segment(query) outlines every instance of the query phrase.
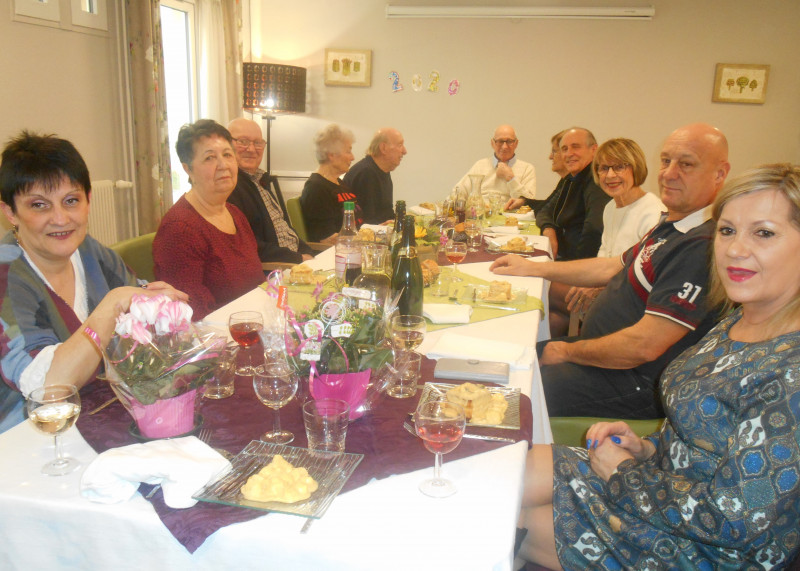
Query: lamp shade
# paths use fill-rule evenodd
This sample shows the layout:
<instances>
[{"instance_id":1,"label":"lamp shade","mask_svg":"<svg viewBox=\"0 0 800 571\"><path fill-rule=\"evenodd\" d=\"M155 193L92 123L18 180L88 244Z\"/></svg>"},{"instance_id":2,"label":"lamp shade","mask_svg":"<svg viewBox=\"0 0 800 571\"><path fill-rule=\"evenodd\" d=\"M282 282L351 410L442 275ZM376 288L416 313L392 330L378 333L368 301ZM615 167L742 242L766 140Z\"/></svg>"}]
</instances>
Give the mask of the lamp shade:
<instances>
[{"instance_id":1,"label":"lamp shade","mask_svg":"<svg viewBox=\"0 0 800 571\"><path fill-rule=\"evenodd\" d=\"M262 111L300 113L305 112L306 86L306 68L282 64L262 63L243 63L243 108L252 111Z\"/></svg>"}]
</instances>

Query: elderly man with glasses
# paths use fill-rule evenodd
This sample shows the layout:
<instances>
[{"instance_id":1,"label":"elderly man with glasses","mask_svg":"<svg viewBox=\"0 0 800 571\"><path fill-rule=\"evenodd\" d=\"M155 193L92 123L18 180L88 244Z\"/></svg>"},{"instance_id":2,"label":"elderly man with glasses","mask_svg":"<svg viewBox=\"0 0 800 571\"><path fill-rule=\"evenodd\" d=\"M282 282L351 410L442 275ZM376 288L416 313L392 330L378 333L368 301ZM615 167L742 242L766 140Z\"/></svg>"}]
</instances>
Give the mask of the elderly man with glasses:
<instances>
[{"instance_id":1,"label":"elderly man with glasses","mask_svg":"<svg viewBox=\"0 0 800 571\"><path fill-rule=\"evenodd\" d=\"M313 258L313 249L299 238L291 226L283 197L278 187L272 184L267 174L260 167L266 143L262 137L261 127L256 122L243 118L238 118L231 121L228 128L233 138L235 152L239 169L237 186L227 200L238 207L247 217L257 241L259 258L264 262L281 262L298 263Z\"/></svg>"},{"instance_id":2,"label":"elderly man with glasses","mask_svg":"<svg viewBox=\"0 0 800 571\"><path fill-rule=\"evenodd\" d=\"M500 125L495 131L490 141L494 155L477 161L456 185L470 192L471 188L470 175L482 175L481 191L485 198L489 198L493 195L497 197L501 206L512 198L523 198L536 199L536 181L535 170L532 164L522 161L516 157L516 151L519 141L513 128L509 125Z\"/></svg>"}]
</instances>

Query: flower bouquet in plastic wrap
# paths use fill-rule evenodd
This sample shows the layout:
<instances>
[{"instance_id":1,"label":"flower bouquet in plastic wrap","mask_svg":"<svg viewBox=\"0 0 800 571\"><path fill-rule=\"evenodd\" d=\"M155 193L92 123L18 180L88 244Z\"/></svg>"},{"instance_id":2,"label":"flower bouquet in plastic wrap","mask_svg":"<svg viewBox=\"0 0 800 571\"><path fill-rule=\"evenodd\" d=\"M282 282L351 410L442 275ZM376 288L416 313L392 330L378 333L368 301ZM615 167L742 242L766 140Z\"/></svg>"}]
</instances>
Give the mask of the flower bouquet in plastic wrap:
<instances>
[{"instance_id":1,"label":"flower bouquet in plastic wrap","mask_svg":"<svg viewBox=\"0 0 800 571\"><path fill-rule=\"evenodd\" d=\"M343 292L335 291L326 294L319 288L315 291L312 306L297 310L279 299L278 306L285 308L285 346L287 359L299 374L308 378L309 394L313 399L332 398L348 401L351 421L359 418L374 406L380 394L396 372L391 366L393 355L386 333L385 311L390 311L390 304L383 306L358 297L358 290L344 287Z\"/></svg>"},{"instance_id":2,"label":"flower bouquet in plastic wrap","mask_svg":"<svg viewBox=\"0 0 800 571\"><path fill-rule=\"evenodd\" d=\"M226 339L211 331L205 331L191 323L192 310L186 303L172 300L162 295L151 297L136 295L132 299L129 311L117 317L115 334L105 351L106 374L115 393L135 421L139 434L146 438L165 438L189 433L199 425L200 417L196 413L196 407L207 380L214 375L217 356L225 349Z\"/></svg>"}]
</instances>

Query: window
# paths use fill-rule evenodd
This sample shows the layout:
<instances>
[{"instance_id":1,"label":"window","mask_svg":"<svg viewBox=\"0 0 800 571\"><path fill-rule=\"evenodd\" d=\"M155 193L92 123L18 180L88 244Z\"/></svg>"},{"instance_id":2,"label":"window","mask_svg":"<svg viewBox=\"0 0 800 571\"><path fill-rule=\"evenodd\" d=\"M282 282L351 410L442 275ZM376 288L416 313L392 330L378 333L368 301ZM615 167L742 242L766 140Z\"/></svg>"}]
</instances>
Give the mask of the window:
<instances>
[{"instance_id":1,"label":"window","mask_svg":"<svg viewBox=\"0 0 800 571\"><path fill-rule=\"evenodd\" d=\"M167 108L168 130L172 175L173 203L178 200L183 193L189 190L188 178L175 151L175 142L181 126L196 121L197 111L195 47L195 6L191 1L161 0L160 7Z\"/></svg>"}]
</instances>

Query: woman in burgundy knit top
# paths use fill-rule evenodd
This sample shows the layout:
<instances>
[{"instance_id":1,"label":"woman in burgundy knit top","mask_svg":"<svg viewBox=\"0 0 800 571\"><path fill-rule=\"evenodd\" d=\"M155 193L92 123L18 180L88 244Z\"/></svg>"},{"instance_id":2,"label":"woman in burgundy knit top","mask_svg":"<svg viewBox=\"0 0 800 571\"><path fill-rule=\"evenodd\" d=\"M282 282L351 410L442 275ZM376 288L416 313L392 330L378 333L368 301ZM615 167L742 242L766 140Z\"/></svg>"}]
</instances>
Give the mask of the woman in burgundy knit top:
<instances>
[{"instance_id":1,"label":"woman in burgundy knit top","mask_svg":"<svg viewBox=\"0 0 800 571\"><path fill-rule=\"evenodd\" d=\"M173 206L162 219L153 244L154 268L157 277L172 284L189 295L189 303L194 311L194 319L201 319L211 312L249 291L264 281L264 275L258 254L256 241L246 217L234 206L225 202L237 183L237 165L230 133L222 126L211 120L200 120L192 124L182 126L178 136L176 150L192 186Z\"/></svg>"}]
</instances>

